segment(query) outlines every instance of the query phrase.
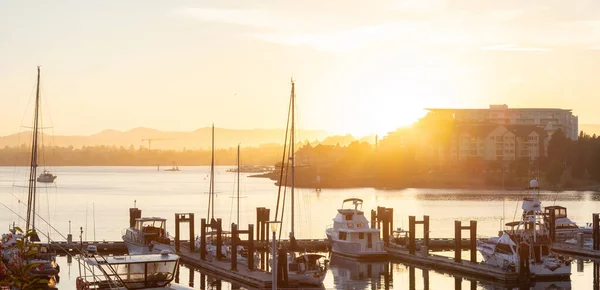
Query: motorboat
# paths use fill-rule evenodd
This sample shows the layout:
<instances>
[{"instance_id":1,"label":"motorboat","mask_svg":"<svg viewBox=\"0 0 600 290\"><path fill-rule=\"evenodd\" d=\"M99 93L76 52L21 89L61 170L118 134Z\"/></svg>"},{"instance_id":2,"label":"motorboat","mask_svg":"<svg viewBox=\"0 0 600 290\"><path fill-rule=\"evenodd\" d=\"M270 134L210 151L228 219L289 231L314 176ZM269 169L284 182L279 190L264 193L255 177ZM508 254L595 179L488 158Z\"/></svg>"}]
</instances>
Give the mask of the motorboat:
<instances>
[{"instance_id":1,"label":"motorboat","mask_svg":"<svg viewBox=\"0 0 600 290\"><path fill-rule=\"evenodd\" d=\"M179 262L179 256L168 251L164 251L159 254L126 255L118 256L111 256L105 257L93 254L80 258L81 265L79 276L76 280L76 290L93 289L193 289L170 283L173 281Z\"/></svg>"},{"instance_id":2,"label":"motorboat","mask_svg":"<svg viewBox=\"0 0 600 290\"><path fill-rule=\"evenodd\" d=\"M551 252L552 242L550 238L549 229L543 220L545 215L542 211L541 203L537 196L539 188L537 179L530 182L530 187L533 196L524 198L522 204L523 213L520 221L510 222L505 225L510 228L502 231L499 237L489 239L482 241L478 241L477 246L478 251L482 254L485 264L500 267L506 270L522 271L528 269L530 274L539 279L550 278L565 278L571 276L571 259L556 254ZM526 269L519 268L524 266Z\"/></svg>"},{"instance_id":3,"label":"motorboat","mask_svg":"<svg viewBox=\"0 0 600 290\"><path fill-rule=\"evenodd\" d=\"M544 208L544 221L546 224L550 224L551 211L554 211L554 215L555 219L554 223L555 225L555 235L556 239L561 241L568 240L576 238L578 233L583 233L585 238L591 238L593 230L591 226L587 225L582 227L579 226L567 216L567 208L560 206L548 206Z\"/></svg>"},{"instance_id":4,"label":"motorboat","mask_svg":"<svg viewBox=\"0 0 600 290\"><path fill-rule=\"evenodd\" d=\"M57 176L52 174L52 173L47 170L45 170L37 177L37 181L43 183L52 183L57 177Z\"/></svg>"},{"instance_id":5,"label":"motorboat","mask_svg":"<svg viewBox=\"0 0 600 290\"><path fill-rule=\"evenodd\" d=\"M160 253L164 250L173 253L175 253L174 245L171 244L172 239L168 235L166 231L166 219L158 217L141 217L141 210L134 208L130 208L130 227L125 229L122 238L126 245L130 255L134 255L156 253Z\"/></svg>"},{"instance_id":6,"label":"motorboat","mask_svg":"<svg viewBox=\"0 0 600 290\"><path fill-rule=\"evenodd\" d=\"M370 228L369 222L364 215L362 208L363 200L356 198L350 198L344 200L340 209L338 209L338 213L333 220L333 225L326 230L327 239L331 244L332 253L334 254L361 259L375 259L384 257L387 254L384 248L384 243L380 238L380 229Z\"/></svg>"},{"instance_id":7,"label":"motorboat","mask_svg":"<svg viewBox=\"0 0 600 290\"><path fill-rule=\"evenodd\" d=\"M292 281L296 281L300 284L306 285L319 286L323 284L327 271L328 261L325 256L306 252L297 256L295 252L291 252L287 254L287 263L288 279Z\"/></svg>"},{"instance_id":8,"label":"motorboat","mask_svg":"<svg viewBox=\"0 0 600 290\"><path fill-rule=\"evenodd\" d=\"M173 165L170 169L166 169L163 171L180 171L180 170L176 164L174 162Z\"/></svg>"}]
</instances>

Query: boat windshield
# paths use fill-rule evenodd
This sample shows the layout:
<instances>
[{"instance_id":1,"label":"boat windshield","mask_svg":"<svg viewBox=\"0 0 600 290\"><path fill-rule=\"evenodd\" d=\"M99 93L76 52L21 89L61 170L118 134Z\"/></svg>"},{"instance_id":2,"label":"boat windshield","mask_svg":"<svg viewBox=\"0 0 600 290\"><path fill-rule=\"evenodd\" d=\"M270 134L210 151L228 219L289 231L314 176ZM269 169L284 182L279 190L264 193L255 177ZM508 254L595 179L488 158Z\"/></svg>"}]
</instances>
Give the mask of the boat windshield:
<instances>
[{"instance_id":1,"label":"boat windshield","mask_svg":"<svg viewBox=\"0 0 600 290\"><path fill-rule=\"evenodd\" d=\"M136 223L136 228L137 230L149 233L156 233L162 236L164 234L165 228L165 220L137 220Z\"/></svg>"}]
</instances>

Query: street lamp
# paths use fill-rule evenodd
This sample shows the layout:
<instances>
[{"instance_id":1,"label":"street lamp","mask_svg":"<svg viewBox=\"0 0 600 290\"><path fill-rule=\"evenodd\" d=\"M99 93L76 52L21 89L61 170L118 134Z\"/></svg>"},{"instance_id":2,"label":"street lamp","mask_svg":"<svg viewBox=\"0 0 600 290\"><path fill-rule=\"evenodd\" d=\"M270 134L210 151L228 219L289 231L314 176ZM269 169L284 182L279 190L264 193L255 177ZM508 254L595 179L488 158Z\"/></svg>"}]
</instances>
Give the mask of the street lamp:
<instances>
[{"instance_id":1,"label":"street lamp","mask_svg":"<svg viewBox=\"0 0 600 290\"><path fill-rule=\"evenodd\" d=\"M271 252L272 258L271 266L272 278L272 289L275 290L277 289L277 256L276 258L277 250L276 248L277 246L276 236L277 228L281 222L282 221L269 221L267 222L268 224L269 222L272 233L272 254Z\"/></svg>"}]
</instances>

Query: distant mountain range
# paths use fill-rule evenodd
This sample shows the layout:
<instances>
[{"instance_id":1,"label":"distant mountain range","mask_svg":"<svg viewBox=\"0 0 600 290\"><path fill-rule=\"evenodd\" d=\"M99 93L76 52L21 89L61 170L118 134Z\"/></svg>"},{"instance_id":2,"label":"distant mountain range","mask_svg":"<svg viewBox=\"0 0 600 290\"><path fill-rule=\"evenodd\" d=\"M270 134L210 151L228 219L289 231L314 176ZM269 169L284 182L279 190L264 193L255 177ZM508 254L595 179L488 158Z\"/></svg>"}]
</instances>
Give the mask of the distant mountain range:
<instances>
[{"instance_id":1,"label":"distant mountain range","mask_svg":"<svg viewBox=\"0 0 600 290\"><path fill-rule=\"evenodd\" d=\"M145 139L155 139L150 141L150 149L175 149L180 150L184 148L190 149L211 148L211 127L202 128L189 132L163 131L140 127L127 131L107 130L87 136L42 135L44 146L72 146L76 148L84 146L122 146L126 147L133 146L137 149L141 146L148 148L149 142ZM215 128L215 148L227 148L236 147L240 142L243 147L254 147L267 144L283 144L285 136L285 129L256 129L246 130ZM0 147L12 147L24 145L30 146L31 138L31 130L14 134L0 137ZM329 136L328 132L320 130L297 130L297 142L323 140Z\"/></svg>"}]
</instances>

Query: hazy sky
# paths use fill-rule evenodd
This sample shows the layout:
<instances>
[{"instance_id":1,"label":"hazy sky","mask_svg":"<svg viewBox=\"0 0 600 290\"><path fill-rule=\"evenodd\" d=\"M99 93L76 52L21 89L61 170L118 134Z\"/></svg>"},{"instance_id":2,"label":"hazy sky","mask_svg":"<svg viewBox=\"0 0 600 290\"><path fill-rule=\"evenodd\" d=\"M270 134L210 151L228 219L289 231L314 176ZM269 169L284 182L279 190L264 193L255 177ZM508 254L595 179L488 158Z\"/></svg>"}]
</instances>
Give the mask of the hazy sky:
<instances>
[{"instance_id":1,"label":"hazy sky","mask_svg":"<svg viewBox=\"0 0 600 290\"><path fill-rule=\"evenodd\" d=\"M219 127L240 128L276 128L285 126L291 75L297 80L298 127L361 135L385 132L410 123L424 114L423 107L486 107L491 103L505 103L512 107L529 106L572 108L582 123L600 123L597 74L600 67L600 0L506 0L500 1L470 0L369 0L318 0L284 1L279 0L159 1L144 0L136 1L16 1L4 0L0 5L0 136L17 132L22 120L32 118L26 104L34 97L35 67L41 65L46 124L51 120L55 134L91 134L107 128L125 130L140 126L169 130L192 130L215 122Z\"/></svg>"}]
</instances>

